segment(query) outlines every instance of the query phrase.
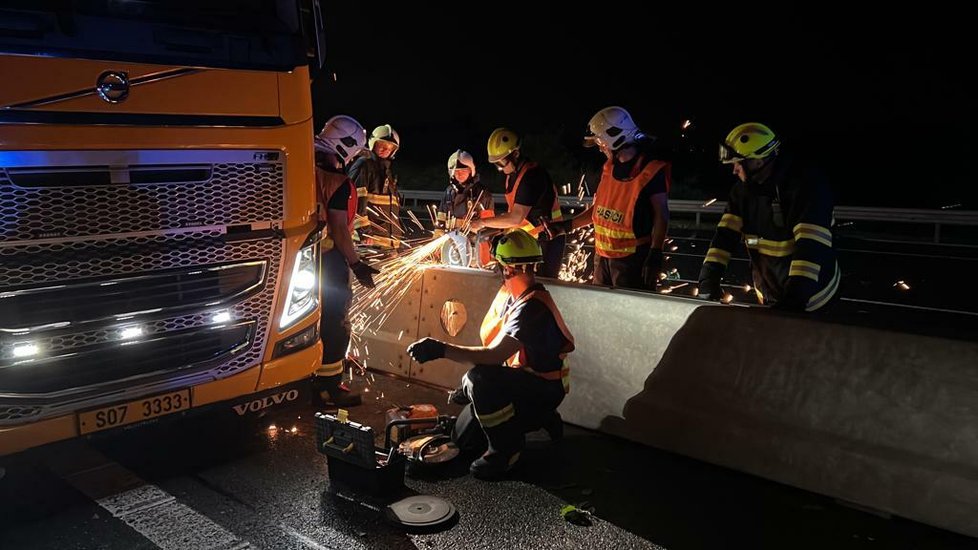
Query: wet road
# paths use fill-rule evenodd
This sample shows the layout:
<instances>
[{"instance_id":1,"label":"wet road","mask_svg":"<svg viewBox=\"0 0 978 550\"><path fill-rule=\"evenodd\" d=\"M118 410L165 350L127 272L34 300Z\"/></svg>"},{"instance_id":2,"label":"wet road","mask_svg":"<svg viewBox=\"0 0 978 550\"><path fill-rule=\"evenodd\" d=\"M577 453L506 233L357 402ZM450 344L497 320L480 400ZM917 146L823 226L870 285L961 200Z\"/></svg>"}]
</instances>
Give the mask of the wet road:
<instances>
[{"instance_id":1,"label":"wet road","mask_svg":"<svg viewBox=\"0 0 978 550\"><path fill-rule=\"evenodd\" d=\"M514 478L492 484L468 477L465 463L406 483L412 491L444 497L459 510L458 524L438 534L410 535L386 523L378 512L330 493L325 458L314 450L311 406L304 405L246 421L214 416L131 430L115 436L59 444L9 459L7 477L0 482L0 548L236 549L241 548L335 549L358 548L743 548L974 548L978 541L897 518L887 518L843 506L830 499L685 458L572 428L559 445L551 445L543 435L532 437ZM380 427L384 411L394 403L443 402L445 393L377 375L363 405L350 411L353 419ZM566 523L558 512L566 503L595 508L591 527Z\"/></svg>"}]
</instances>

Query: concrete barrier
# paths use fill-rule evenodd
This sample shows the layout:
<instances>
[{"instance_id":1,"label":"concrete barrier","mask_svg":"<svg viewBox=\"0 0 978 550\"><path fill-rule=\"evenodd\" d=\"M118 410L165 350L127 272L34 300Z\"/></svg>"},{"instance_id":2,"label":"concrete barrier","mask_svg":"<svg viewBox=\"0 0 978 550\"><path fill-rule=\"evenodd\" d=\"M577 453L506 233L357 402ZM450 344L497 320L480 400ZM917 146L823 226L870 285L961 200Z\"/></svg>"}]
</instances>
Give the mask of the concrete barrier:
<instances>
[{"instance_id":1,"label":"concrete barrier","mask_svg":"<svg viewBox=\"0 0 978 550\"><path fill-rule=\"evenodd\" d=\"M560 408L566 421L851 502L978 537L978 343L916 335L784 315L760 309L707 305L690 299L551 283L549 287L577 341L577 351L570 355L571 391ZM500 283L495 275L467 270L433 269L425 273L417 302L417 334L469 345L478 344L478 326ZM408 368L413 379L453 388L466 368L444 360ZM465 303L467 322L455 338L446 335L437 314L448 298ZM406 335L399 344L402 350L410 341ZM388 334L382 346L392 345Z\"/></svg>"}]
</instances>

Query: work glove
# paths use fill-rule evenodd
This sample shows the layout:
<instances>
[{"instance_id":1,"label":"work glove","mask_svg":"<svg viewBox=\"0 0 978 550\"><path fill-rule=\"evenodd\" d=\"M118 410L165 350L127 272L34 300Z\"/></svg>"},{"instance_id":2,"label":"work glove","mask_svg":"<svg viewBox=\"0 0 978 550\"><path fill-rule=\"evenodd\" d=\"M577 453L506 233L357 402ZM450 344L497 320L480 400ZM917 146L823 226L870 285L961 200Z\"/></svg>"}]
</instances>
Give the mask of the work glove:
<instances>
[{"instance_id":1,"label":"work glove","mask_svg":"<svg viewBox=\"0 0 978 550\"><path fill-rule=\"evenodd\" d=\"M658 284L660 272L662 271L663 259L662 249L650 249L642 268L642 279L645 287L654 290Z\"/></svg>"},{"instance_id":2,"label":"work glove","mask_svg":"<svg viewBox=\"0 0 978 550\"><path fill-rule=\"evenodd\" d=\"M374 288L375 284L372 276L381 272L362 261L358 261L355 263L349 266L354 275L361 285L367 288Z\"/></svg>"},{"instance_id":3,"label":"work glove","mask_svg":"<svg viewBox=\"0 0 978 550\"><path fill-rule=\"evenodd\" d=\"M546 235L547 240L552 240L562 235L565 235L572 231L572 219L562 220L552 220L540 219L541 222L544 228L544 235Z\"/></svg>"},{"instance_id":4,"label":"work glove","mask_svg":"<svg viewBox=\"0 0 978 550\"><path fill-rule=\"evenodd\" d=\"M408 354L418 363L424 363L432 360L444 358L446 347L446 343L430 338L425 338L411 344L407 349Z\"/></svg>"}]
</instances>

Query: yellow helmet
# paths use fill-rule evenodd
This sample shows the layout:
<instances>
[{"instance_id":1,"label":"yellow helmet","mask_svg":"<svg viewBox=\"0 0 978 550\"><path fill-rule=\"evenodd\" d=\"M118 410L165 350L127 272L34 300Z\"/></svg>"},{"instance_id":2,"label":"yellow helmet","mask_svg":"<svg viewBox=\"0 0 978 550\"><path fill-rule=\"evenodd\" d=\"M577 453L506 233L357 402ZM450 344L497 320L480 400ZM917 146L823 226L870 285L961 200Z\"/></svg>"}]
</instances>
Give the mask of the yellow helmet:
<instances>
[{"instance_id":1,"label":"yellow helmet","mask_svg":"<svg viewBox=\"0 0 978 550\"><path fill-rule=\"evenodd\" d=\"M720 161L725 164L737 162L747 159L760 159L768 157L776 153L780 145L780 141L775 134L768 126L758 123L745 123L734 128L720 145Z\"/></svg>"},{"instance_id":2,"label":"yellow helmet","mask_svg":"<svg viewBox=\"0 0 978 550\"><path fill-rule=\"evenodd\" d=\"M498 263L504 266L535 264L543 262L542 250L537 240L524 230L517 228L508 231L494 238L492 242L491 253Z\"/></svg>"},{"instance_id":3,"label":"yellow helmet","mask_svg":"<svg viewBox=\"0 0 978 550\"><path fill-rule=\"evenodd\" d=\"M504 158L520 148L520 137L514 132L506 128L497 128L490 136L487 145L488 161L494 163Z\"/></svg>"}]
</instances>

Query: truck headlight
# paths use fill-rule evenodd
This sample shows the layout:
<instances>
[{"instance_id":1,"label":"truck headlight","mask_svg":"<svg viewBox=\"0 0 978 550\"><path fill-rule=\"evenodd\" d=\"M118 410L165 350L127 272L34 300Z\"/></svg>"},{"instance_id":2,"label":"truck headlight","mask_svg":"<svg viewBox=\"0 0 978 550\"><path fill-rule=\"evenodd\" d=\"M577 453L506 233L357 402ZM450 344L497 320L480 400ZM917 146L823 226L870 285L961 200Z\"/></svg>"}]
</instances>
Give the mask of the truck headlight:
<instances>
[{"instance_id":1,"label":"truck headlight","mask_svg":"<svg viewBox=\"0 0 978 550\"><path fill-rule=\"evenodd\" d=\"M279 324L280 330L289 327L315 309L319 302L318 281L319 276L318 269L318 243L303 247L297 254L289 282L288 291Z\"/></svg>"}]
</instances>

